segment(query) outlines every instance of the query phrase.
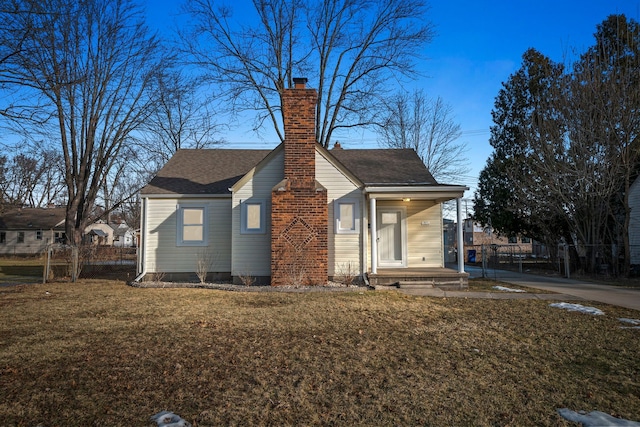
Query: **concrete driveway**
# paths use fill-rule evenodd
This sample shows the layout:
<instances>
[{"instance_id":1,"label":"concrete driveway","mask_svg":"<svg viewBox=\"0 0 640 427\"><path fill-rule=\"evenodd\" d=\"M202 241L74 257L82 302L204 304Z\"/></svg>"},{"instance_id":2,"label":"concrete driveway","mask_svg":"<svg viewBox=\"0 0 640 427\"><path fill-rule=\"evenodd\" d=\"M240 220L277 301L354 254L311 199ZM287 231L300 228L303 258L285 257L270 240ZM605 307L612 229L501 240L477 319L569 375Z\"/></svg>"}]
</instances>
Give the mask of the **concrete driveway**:
<instances>
[{"instance_id":1,"label":"concrete driveway","mask_svg":"<svg viewBox=\"0 0 640 427\"><path fill-rule=\"evenodd\" d=\"M638 310L640 311L640 289L636 288L628 288L613 286L596 284L584 281L555 277L551 277L501 270L487 269L486 274L487 278L526 287L545 290L578 297L586 300L600 302L617 306ZM471 277L482 277L482 269L477 267L465 266L465 271L469 273Z\"/></svg>"}]
</instances>

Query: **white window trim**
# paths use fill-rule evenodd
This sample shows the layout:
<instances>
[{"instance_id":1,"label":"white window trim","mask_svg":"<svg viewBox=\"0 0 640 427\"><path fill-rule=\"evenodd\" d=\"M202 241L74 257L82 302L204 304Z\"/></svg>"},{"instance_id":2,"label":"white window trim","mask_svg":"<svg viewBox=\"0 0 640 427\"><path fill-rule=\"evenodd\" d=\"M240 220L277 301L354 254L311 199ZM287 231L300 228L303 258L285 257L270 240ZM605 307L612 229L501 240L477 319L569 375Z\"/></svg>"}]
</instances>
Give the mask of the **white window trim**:
<instances>
[{"instance_id":1,"label":"white window trim","mask_svg":"<svg viewBox=\"0 0 640 427\"><path fill-rule=\"evenodd\" d=\"M240 234L266 234L266 204L265 200L261 199L251 199L250 201L246 200L240 200L241 208L241 223ZM261 227L258 229L251 229L247 228L247 222L248 218L247 207L249 205L260 205L260 221Z\"/></svg>"},{"instance_id":2,"label":"white window trim","mask_svg":"<svg viewBox=\"0 0 640 427\"><path fill-rule=\"evenodd\" d=\"M208 205L201 203L183 203L177 205L176 214L177 212L177 223L176 246L182 246L201 247L208 246ZM199 241L185 241L183 238L183 209L203 209L203 240Z\"/></svg>"},{"instance_id":3,"label":"white window trim","mask_svg":"<svg viewBox=\"0 0 640 427\"><path fill-rule=\"evenodd\" d=\"M341 199L334 201L334 234L360 234L360 207L359 200L355 199ZM344 229L340 227L341 221L340 215L341 211L340 206L344 204L353 205L353 227L349 229Z\"/></svg>"}]
</instances>

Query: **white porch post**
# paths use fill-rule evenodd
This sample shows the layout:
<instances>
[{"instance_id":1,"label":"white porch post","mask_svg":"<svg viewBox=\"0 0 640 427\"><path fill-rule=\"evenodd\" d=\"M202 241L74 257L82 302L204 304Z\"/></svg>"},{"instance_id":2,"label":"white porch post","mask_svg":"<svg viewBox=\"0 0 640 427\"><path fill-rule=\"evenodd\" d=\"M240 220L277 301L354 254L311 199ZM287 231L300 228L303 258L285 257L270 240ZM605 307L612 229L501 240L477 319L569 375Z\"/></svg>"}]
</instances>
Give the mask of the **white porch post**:
<instances>
[{"instance_id":1,"label":"white porch post","mask_svg":"<svg viewBox=\"0 0 640 427\"><path fill-rule=\"evenodd\" d=\"M377 215L376 206L376 198L370 198L370 207L369 211L370 215L370 219L371 245L371 274L377 274L377 230L376 219Z\"/></svg>"},{"instance_id":2,"label":"white porch post","mask_svg":"<svg viewBox=\"0 0 640 427\"><path fill-rule=\"evenodd\" d=\"M457 220L457 243L458 265L458 273L464 273L464 251L463 234L462 213L461 202L461 198L456 198Z\"/></svg>"}]
</instances>

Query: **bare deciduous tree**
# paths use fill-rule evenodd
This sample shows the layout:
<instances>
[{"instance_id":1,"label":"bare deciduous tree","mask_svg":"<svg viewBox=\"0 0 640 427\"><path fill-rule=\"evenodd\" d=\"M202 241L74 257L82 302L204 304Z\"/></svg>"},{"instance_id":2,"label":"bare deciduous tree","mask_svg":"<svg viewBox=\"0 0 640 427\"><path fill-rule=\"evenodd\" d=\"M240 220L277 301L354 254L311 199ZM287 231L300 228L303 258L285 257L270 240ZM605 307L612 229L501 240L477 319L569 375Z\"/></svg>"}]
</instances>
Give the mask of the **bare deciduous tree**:
<instances>
[{"instance_id":1,"label":"bare deciduous tree","mask_svg":"<svg viewBox=\"0 0 640 427\"><path fill-rule=\"evenodd\" d=\"M27 150L21 150L10 158L4 156L0 156L0 197L2 204L16 206L43 207L63 200L63 179L60 155L54 150L37 147Z\"/></svg>"},{"instance_id":2,"label":"bare deciduous tree","mask_svg":"<svg viewBox=\"0 0 640 427\"><path fill-rule=\"evenodd\" d=\"M0 3L0 15L2 18L0 21L0 85L3 89L3 95L4 101L0 107L0 116L11 121L16 121L25 118L25 111L22 103L26 101L23 93L13 90L9 86L13 81L10 64L16 56L22 53L26 48L26 40L30 37L33 32L33 28L25 25L19 18L20 16L29 15L34 11L35 2L16 0L8 0ZM31 117L27 116L30 119L34 119L33 114Z\"/></svg>"},{"instance_id":3,"label":"bare deciduous tree","mask_svg":"<svg viewBox=\"0 0 640 427\"><path fill-rule=\"evenodd\" d=\"M151 89L154 75L169 62L167 57L160 60L161 48L158 41L144 26L141 11L129 0L82 0L75 2L60 0L13 0L22 9L30 12L0 17L1 22L14 18L16 28L29 29L19 46L9 46L16 53L5 64L7 83L33 101L23 108L51 120L29 122L30 130L51 140L56 140L63 157L64 179L67 195L66 231L71 243L78 244L83 230L89 219L103 182L109 175L125 144L129 143L133 132L139 128L154 106ZM3 34L0 39L10 41L10 35Z\"/></svg>"},{"instance_id":4,"label":"bare deciduous tree","mask_svg":"<svg viewBox=\"0 0 640 427\"><path fill-rule=\"evenodd\" d=\"M284 137L281 113L281 93L286 88L291 87L294 74L309 78L319 95L316 118L316 134L319 143L328 146L335 131L360 126L370 126L376 123L392 80L415 76L414 61L421 56L423 47L432 39L433 31L426 18L427 4L422 0L253 0L253 13L257 14L257 24L248 24L233 20L232 8L210 0L189 0L185 9L193 18L191 27L181 35L187 50L195 63L206 69L206 77L223 90L221 94L230 104L235 113L250 111L255 118L254 129L259 130L266 124L272 125L281 141Z\"/></svg>"},{"instance_id":5,"label":"bare deciduous tree","mask_svg":"<svg viewBox=\"0 0 640 427\"><path fill-rule=\"evenodd\" d=\"M403 93L396 95L389 104L387 113L378 131L379 143L383 146L391 148L411 148L416 151L436 180L442 182L454 182L459 176L467 173L469 169L469 163L466 154L466 144L457 142L461 135L460 125L455 123L451 108L441 98L431 99L418 89L411 94Z\"/></svg>"},{"instance_id":6,"label":"bare deciduous tree","mask_svg":"<svg viewBox=\"0 0 640 427\"><path fill-rule=\"evenodd\" d=\"M224 142L217 135L223 125L216 122L216 116L211 99L203 96L202 91L195 80L177 72L171 72L156 77L158 96L156 107L146 120L139 138L140 145L144 153L142 170L154 173L161 167L179 150L184 148L193 149L210 148Z\"/></svg>"}]
</instances>

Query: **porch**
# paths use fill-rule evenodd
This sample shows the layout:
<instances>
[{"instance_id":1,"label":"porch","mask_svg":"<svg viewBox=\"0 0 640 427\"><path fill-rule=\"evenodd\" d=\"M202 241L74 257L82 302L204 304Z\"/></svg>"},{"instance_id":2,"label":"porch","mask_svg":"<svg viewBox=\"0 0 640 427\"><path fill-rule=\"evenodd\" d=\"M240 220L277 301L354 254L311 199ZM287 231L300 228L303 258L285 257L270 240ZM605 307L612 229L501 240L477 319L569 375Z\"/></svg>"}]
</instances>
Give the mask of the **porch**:
<instances>
[{"instance_id":1,"label":"porch","mask_svg":"<svg viewBox=\"0 0 640 427\"><path fill-rule=\"evenodd\" d=\"M376 273L368 273L368 276L370 285L376 288L393 287L408 289L413 288L432 288L434 287L451 290L467 288L469 275L466 271L461 273L455 270L447 268L379 268Z\"/></svg>"}]
</instances>

